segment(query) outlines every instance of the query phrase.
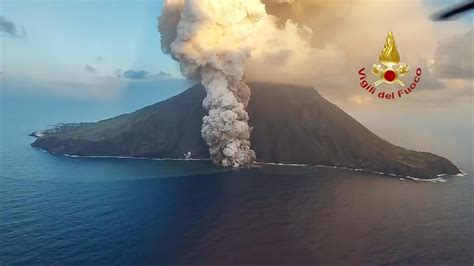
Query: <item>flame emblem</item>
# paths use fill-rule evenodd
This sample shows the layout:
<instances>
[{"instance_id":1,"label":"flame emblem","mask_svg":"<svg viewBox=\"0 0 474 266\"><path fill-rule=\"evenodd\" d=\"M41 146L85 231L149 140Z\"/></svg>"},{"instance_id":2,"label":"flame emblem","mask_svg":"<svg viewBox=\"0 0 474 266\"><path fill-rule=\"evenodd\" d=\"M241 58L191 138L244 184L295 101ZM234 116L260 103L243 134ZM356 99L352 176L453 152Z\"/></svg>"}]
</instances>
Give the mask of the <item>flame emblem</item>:
<instances>
[{"instance_id":1,"label":"flame emblem","mask_svg":"<svg viewBox=\"0 0 474 266\"><path fill-rule=\"evenodd\" d=\"M374 64L373 66L372 73L380 77L380 79L374 83L375 87L384 82L390 84L395 82L404 87L404 83L398 78L409 72L409 66L406 64L400 64L400 57L393 34L391 30L389 30L384 47L379 56L379 62L385 66L385 69L379 64Z\"/></svg>"},{"instance_id":2,"label":"flame emblem","mask_svg":"<svg viewBox=\"0 0 474 266\"><path fill-rule=\"evenodd\" d=\"M385 45L382 51L379 56L379 61L383 64L388 67L392 67L394 65L399 63L400 62L400 58L393 35L392 31L389 31L387 36Z\"/></svg>"}]
</instances>

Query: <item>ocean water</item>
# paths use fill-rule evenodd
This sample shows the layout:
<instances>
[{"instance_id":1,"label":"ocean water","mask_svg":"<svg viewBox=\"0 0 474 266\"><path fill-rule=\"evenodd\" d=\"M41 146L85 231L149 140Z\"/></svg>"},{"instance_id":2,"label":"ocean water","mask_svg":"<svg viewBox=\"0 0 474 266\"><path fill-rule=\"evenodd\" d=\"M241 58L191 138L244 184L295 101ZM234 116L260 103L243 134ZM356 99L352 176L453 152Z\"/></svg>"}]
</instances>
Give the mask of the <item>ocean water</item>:
<instances>
[{"instance_id":1,"label":"ocean water","mask_svg":"<svg viewBox=\"0 0 474 266\"><path fill-rule=\"evenodd\" d=\"M446 182L418 182L381 175L320 167L282 166L265 165L245 170L232 170L219 168L206 161L164 161L121 159L74 158L51 155L28 146L34 139L27 135L33 131L60 122L94 121L132 110L170 96L180 91L176 89L153 94L130 92L119 101L99 102L16 94L8 91L1 94L0 147L0 265L18 264L23 265L82 264L91 265L194 264L230 265L235 264L354 264L473 265L473 174L462 177L445 177ZM472 161L459 162L469 174Z\"/></svg>"}]
</instances>

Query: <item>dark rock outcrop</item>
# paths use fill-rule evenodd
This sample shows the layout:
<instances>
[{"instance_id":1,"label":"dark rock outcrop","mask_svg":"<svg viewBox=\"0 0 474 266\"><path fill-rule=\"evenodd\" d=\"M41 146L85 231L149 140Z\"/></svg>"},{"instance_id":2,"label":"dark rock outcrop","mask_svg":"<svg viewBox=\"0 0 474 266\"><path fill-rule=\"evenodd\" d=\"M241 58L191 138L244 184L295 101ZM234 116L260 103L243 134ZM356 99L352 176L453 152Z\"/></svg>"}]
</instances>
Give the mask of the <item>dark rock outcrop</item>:
<instances>
[{"instance_id":1,"label":"dark rock outcrop","mask_svg":"<svg viewBox=\"0 0 474 266\"><path fill-rule=\"evenodd\" d=\"M318 164L323 165L340 166L424 178L432 178L439 174L456 174L460 171L449 160L431 153L413 151L391 144L374 134L336 106L325 100L314 88L264 83L251 83L252 95L248 110L252 127L251 142L258 161L266 162ZM94 123L87 123L64 125L56 130L40 135L32 145L53 153L87 156L129 156L159 158L183 158L185 153L190 151L193 158L208 158L209 154L206 145L200 135L201 124L205 111L201 106L206 90L198 84L179 95L131 113Z\"/></svg>"}]
</instances>

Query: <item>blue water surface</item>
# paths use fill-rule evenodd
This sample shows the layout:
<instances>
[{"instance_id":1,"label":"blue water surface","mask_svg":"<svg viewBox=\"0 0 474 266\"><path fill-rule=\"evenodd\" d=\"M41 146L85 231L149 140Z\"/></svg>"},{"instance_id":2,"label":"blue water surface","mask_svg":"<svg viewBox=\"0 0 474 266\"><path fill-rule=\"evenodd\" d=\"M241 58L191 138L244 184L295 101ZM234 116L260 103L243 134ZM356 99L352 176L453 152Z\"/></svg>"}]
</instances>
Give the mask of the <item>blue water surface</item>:
<instances>
[{"instance_id":1,"label":"blue water surface","mask_svg":"<svg viewBox=\"0 0 474 266\"><path fill-rule=\"evenodd\" d=\"M33 131L60 122L96 121L136 109L179 93L187 86L180 81L170 81L155 90L125 91L125 97L112 101L89 101L19 94L4 90L1 95L0 176L0 265L24 265L79 264L91 265L198 264L224 265L241 264L412 264L473 265L473 176L447 177L445 183L403 181L397 178L330 168L268 166L244 170L221 169L206 161L161 161L145 160L74 158L52 155L30 147L33 138L27 135ZM472 164L467 157L463 164L465 171Z\"/></svg>"}]
</instances>

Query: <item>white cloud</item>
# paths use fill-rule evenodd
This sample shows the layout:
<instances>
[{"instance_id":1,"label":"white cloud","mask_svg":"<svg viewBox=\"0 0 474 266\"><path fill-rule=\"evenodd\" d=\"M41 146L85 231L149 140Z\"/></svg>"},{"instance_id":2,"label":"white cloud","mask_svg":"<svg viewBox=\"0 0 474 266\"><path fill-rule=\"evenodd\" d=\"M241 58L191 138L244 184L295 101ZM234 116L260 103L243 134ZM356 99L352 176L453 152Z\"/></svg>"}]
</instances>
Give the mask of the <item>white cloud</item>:
<instances>
[{"instance_id":1,"label":"white cloud","mask_svg":"<svg viewBox=\"0 0 474 266\"><path fill-rule=\"evenodd\" d=\"M393 30L402 62L410 65L412 70L405 76L406 82L411 79L415 69L420 65L424 70L422 83L418 88L418 92L407 98L406 102L426 101L432 97L420 97L419 92L437 90L455 96L464 97L465 84L447 83L441 79L444 75L438 75L436 68L430 69L433 65L428 63L434 58L438 60L438 71L441 64L449 65L452 60L440 60L441 54L458 62L458 57L466 56L465 49L472 49L472 38L462 35L471 27L458 21L446 23L432 21L429 16L434 12L421 0L412 1L408 4L400 1L379 1L363 0L356 3L298 0L291 6L283 3L284 9L273 12L284 19L291 18L297 22L288 20L283 24L279 18L270 15L261 23L259 33L256 40L257 46L246 66L246 79L265 81L313 85L324 95L337 104L360 103L351 96L359 92L357 71L362 67L369 67L378 61L378 56L383 47L388 30ZM458 72L458 77L467 78L472 70L472 54L455 68L448 69ZM459 43L460 36L463 36L464 49L454 47L442 48ZM456 48L456 54L450 55L451 48ZM438 48L438 40L442 40Z\"/></svg>"}]
</instances>

